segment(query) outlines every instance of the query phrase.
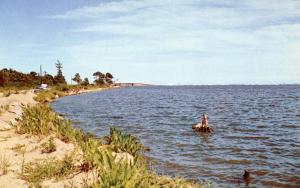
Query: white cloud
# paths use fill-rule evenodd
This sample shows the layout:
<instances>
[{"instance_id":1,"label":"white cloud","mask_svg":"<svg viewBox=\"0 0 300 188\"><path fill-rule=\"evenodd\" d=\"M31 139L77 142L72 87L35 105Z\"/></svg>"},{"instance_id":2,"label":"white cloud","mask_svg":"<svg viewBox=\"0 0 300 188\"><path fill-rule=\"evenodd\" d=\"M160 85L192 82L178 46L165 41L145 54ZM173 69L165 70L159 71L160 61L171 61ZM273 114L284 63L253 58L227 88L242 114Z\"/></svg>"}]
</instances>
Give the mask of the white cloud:
<instances>
[{"instance_id":1,"label":"white cloud","mask_svg":"<svg viewBox=\"0 0 300 188\"><path fill-rule=\"evenodd\" d=\"M55 19L73 21L79 24L70 31L80 36L94 35L96 39L81 42L75 45L65 46L68 52L79 65L86 66L88 61L92 64L101 61L104 67L125 67L130 64L140 64L139 70L147 70L153 63L170 64L176 64L173 70L179 72L183 69L179 64L185 64L187 68L206 66L215 66L226 63L240 72L250 70L256 71L257 77L266 74L259 71L257 67L269 67L273 75L283 69L287 72L296 71L290 67L299 65L300 35L300 2L292 0L281 1L277 0L254 1L250 0L244 1L228 1L224 0L212 2L207 0L203 1L197 0L184 1L176 0L160 1L156 0L146 1L130 1L103 2L98 6L75 9L62 14L50 16ZM215 73L229 71L225 66L215 70ZM291 79L300 79L298 75ZM287 66L278 66L285 63ZM171 74L170 78L176 79ZM214 79L212 74L211 79Z\"/></svg>"}]
</instances>

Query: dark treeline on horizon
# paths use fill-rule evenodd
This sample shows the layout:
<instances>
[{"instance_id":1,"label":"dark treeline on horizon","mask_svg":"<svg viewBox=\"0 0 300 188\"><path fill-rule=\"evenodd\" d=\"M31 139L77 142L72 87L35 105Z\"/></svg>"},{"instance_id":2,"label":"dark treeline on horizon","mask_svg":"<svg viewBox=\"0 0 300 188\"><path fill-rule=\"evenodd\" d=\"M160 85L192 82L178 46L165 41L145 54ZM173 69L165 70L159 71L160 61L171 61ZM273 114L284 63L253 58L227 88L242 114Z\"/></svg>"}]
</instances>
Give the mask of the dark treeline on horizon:
<instances>
[{"instance_id":1,"label":"dark treeline on horizon","mask_svg":"<svg viewBox=\"0 0 300 188\"><path fill-rule=\"evenodd\" d=\"M34 71L32 71L28 73L23 73L13 69L9 68L3 68L0 72L0 87L9 86L36 86L42 83L50 85L67 84L64 76L63 75L62 68L63 68L62 64L58 59L55 65L57 70L57 74L53 76L45 71L44 73L38 73ZM105 73L105 74L98 71L93 74L95 80L93 82L97 85L108 85L113 84L113 75L110 73ZM74 81L79 85L88 86L90 83L87 77L82 80L80 74L76 73L72 79Z\"/></svg>"}]
</instances>

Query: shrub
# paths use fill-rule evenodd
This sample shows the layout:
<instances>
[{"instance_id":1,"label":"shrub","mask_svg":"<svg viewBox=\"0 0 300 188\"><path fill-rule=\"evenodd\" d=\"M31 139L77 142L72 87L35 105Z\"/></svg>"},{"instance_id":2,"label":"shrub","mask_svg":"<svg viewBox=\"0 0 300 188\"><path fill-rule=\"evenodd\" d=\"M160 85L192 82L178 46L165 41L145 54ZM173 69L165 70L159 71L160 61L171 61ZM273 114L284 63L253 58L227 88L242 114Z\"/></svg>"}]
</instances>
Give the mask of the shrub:
<instances>
[{"instance_id":1,"label":"shrub","mask_svg":"<svg viewBox=\"0 0 300 188\"><path fill-rule=\"evenodd\" d=\"M116 152L127 152L133 155L134 156L138 155L142 148L142 145L137 138L129 134L125 134L120 132L120 131L115 128L110 128L110 130L109 143L112 149Z\"/></svg>"},{"instance_id":2,"label":"shrub","mask_svg":"<svg viewBox=\"0 0 300 188\"><path fill-rule=\"evenodd\" d=\"M57 85L53 88L56 90L66 92L70 90L70 87L73 87L66 84L60 84L58 85Z\"/></svg>"},{"instance_id":3,"label":"shrub","mask_svg":"<svg viewBox=\"0 0 300 188\"><path fill-rule=\"evenodd\" d=\"M37 94L38 95L34 97L34 101L35 100L42 103L49 102L51 100L55 99L55 94L49 91L45 90L46 91L41 91L41 92Z\"/></svg>"},{"instance_id":4,"label":"shrub","mask_svg":"<svg viewBox=\"0 0 300 188\"><path fill-rule=\"evenodd\" d=\"M47 135L52 131L53 131L55 127L54 122L58 121L58 117L50 108L43 105L38 105L36 106L26 106L22 108L23 110L21 120L15 125L17 133L18 133L22 134L27 133L41 137L42 136Z\"/></svg>"},{"instance_id":5,"label":"shrub","mask_svg":"<svg viewBox=\"0 0 300 188\"><path fill-rule=\"evenodd\" d=\"M116 162L115 159L110 152L104 152L103 157L101 161L97 161L98 165L97 166L98 173L96 174L98 175L97 179L92 185L92 187L102 187L106 188L115 187L122 187L126 188L137 187L149 187L147 179L147 170L145 167L139 166L136 164L131 165L126 162Z\"/></svg>"}]
</instances>

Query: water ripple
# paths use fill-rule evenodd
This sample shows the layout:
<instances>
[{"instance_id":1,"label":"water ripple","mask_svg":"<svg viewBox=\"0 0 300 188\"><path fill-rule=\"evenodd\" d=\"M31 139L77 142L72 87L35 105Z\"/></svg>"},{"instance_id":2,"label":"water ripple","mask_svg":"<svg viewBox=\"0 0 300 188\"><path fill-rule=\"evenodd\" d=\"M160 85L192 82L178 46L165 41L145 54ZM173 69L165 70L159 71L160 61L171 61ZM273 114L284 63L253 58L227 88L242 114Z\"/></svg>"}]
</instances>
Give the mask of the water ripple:
<instances>
[{"instance_id":1,"label":"water ripple","mask_svg":"<svg viewBox=\"0 0 300 188\"><path fill-rule=\"evenodd\" d=\"M258 187L300 187L300 154L299 150L300 144L300 86L185 86L183 87L157 87L125 88L62 98L53 103L53 109L76 122L75 126L80 125L83 129L96 133L100 136L106 135L109 130L109 126L114 125L122 130L137 135L145 145L152 149L145 155L153 161L152 166L158 173L172 175L180 175L192 180L209 180L222 187L234 187L244 185L240 179L244 169L250 169L252 180L249 184ZM191 129L191 125L199 121L202 112L207 112L210 124L215 130L215 134L202 135L194 133Z\"/></svg>"}]
</instances>

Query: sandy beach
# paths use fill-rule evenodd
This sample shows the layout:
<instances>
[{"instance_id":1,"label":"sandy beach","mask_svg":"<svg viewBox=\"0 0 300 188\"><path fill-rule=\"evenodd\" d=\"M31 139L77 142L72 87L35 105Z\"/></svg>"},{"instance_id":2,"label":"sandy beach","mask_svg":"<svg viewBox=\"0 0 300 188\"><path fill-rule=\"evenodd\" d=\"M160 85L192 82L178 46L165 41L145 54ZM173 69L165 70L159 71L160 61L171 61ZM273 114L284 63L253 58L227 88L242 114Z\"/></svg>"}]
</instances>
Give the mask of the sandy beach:
<instances>
[{"instance_id":1,"label":"sandy beach","mask_svg":"<svg viewBox=\"0 0 300 188\"><path fill-rule=\"evenodd\" d=\"M21 178L22 166L26 163L40 161L54 157L58 159L62 158L67 154L75 151L75 146L70 143L65 143L55 137L54 142L57 150L49 154L41 152L41 145L45 142L49 140L50 134L47 138L40 139L27 134L17 134L12 124L16 123L16 120L20 118L22 114L22 106L31 105L35 105L38 103L33 99L35 95L32 89L29 91L21 91L17 94L12 94L7 97L0 97L0 106L8 106L8 110L0 114L0 160L5 160L9 163L6 175L1 172L0 177L0 187L29 187L29 184ZM66 179L51 181L44 181L41 186L58 187L81 187L83 183L84 179L88 178L88 174L84 173L80 173ZM82 93L104 90L101 88L94 90L86 90L78 92L77 94ZM75 93L70 93L67 95L72 95Z\"/></svg>"}]
</instances>

